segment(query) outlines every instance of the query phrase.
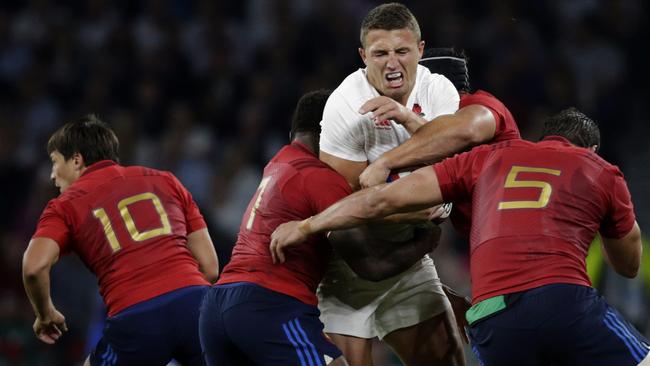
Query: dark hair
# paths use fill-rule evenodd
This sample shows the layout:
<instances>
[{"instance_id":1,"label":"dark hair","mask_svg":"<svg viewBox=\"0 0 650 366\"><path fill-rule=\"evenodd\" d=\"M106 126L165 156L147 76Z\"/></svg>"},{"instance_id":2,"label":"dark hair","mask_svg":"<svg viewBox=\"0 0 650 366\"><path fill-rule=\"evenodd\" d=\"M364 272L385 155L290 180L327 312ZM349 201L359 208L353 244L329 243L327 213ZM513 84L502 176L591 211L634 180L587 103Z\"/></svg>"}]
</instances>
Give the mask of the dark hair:
<instances>
[{"instance_id":1,"label":"dark hair","mask_svg":"<svg viewBox=\"0 0 650 366\"><path fill-rule=\"evenodd\" d=\"M320 121L321 123L324 107L331 93L331 90L320 89L315 91L309 92L303 95L298 102L295 109L292 120L292 124L290 138L292 141L296 132L313 132L317 137L320 133L321 129Z\"/></svg>"},{"instance_id":2,"label":"dark hair","mask_svg":"<svg viewBox=\"0 0 650 366\"><path fill-rule=\"evenodd\" d=\"M75 121L67 123L53 134L50 138L47 144L47 150L48 154L57 151L62 154L65 160L69 160L76 152L83 156L85 165L88 166L96 162L103 160L112 160L119 163L119 142L117 137L108 125L102 121L94 114L89 114Z\"/></svg>"},{"instance_id":3,"label":"dark hair","mask_svg":"<svg viewBox=\"0 0 650 366\"><path fill-rule=\"evenodd\" d=\"M553 135L563 137L567 139L573 144L580 147L588 148L595 146L600 147L600 132L597 123L575 108L575 106L562 111L557 114L546 119L544 124L544 128L541 139Z\"/></svg>"},{"instance_id":4,"label":"dark hair","mask_svg":"<svg viewBox=\"0 0 650 366\"><path fill-rule=\"evenodd\" d=\"M415 35L418 42L420 41L421 37L420 27L415 17L409 9L403 4L393 2L380 5L370 10L361 23L360 41L363 48L365 45L365 38L368 32L375 29L386 30L393 30L407 28Z\"/></svg>"},{"instance_id":5,"label":"dark hair","mask_svg":"<svg viewBox=\"0 0 650 366\"><path fill-rule=\"evenodd\" d=\"M468 59L463 49L457 49L453 48L434 48L426 49L419 63L428 68L433 73L441 74L451 81L458 91L470 92L470 85L467 65Z\"/></svg>"}]
</instances>

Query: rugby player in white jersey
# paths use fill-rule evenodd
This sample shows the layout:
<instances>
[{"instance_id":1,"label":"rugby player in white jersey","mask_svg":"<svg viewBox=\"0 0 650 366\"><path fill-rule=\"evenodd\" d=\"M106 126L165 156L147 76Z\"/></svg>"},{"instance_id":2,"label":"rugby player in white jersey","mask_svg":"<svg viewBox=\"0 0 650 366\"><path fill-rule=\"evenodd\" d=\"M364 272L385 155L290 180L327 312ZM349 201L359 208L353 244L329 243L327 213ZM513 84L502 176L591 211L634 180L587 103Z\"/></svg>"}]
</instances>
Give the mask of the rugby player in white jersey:
<instances>
[{"instance_id":1,"label":"rugby player in white jersey","mask_svg":"<svg viewBox=\"0 0 650 366\"><path fill-rule=\"evenodd\" d=\"M418 65L424 46L417 21L408 8L401 4L392 3L378 6L369 12L362 23L360 56L367 67L350 74L331 95L324 110L320 143L320 158L344 176L354 189L359 189L359 176L363 170L383 153L401 144L422 125L442 114L453 114L458 108L459 96L453 84L442 75L433 74L425 67ZM465 363L460 337L449 302L444 293L431 257L426 256L400 275L376 283L360 279L341 259L333 259L319 288L319 305L326 332L342 351L352 366L372 366L372 338L378 337L389 345L406 365L461 365ZM403 240L411 231L403 226L385 229L381 235Z\"/></svg>"}]
</instances>

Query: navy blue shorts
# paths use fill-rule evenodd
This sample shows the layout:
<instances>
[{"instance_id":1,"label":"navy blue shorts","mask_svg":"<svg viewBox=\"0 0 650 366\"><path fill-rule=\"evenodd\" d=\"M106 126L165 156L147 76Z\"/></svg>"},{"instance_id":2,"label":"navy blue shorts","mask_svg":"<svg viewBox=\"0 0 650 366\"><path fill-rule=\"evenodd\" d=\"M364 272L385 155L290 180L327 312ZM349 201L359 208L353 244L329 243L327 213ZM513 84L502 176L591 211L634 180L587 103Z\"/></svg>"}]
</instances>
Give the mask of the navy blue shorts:
<instances>
[{"instance_id":1,"label":"navy blue shorts","mask_svg":"<svg viewBox=\"0 0 650 366\"><path fill-rule=\"evenodd\" d=\"M214 286L207 294L201 307L199 332L206 359L208 365L229 366L262 365L276 365L323 366L342 355L341 351L327 339L323 332L323 325L319 318L320 313L317 307L306 304L294 298L251 283L243 282Z\"/></svg>"},{"instance_id":2,"label":"navy blue shorts","mask_svg":"<svg viewBox=\"0 0 650 366\"><path fill-rule=\"evenodd\" d=\"M511 295L506 295L506 309L472 325L468 331L473 351L480 360L481 365L489 366L528 365L526 366L548 365L631 366L636 365L648 355L648 341L627 322L592 288L584 286L561 284L554 284Z\"/></svg>"},{"instance_id":3,"label":"navy blue shorts","mask_svg":"<svg viewBox=\"0 0 650 366\"><path fill-rule=\"evenodd\" d=\"M202 354L198 334L198 320L201 301L210 286L191 286L167 293L129 307L112 316L107 318L102 337L90 355L90 361L92 366L142 365L166 365L170 360L175 359L183 365L205 365Z\"/></svg>"}]
</instances>

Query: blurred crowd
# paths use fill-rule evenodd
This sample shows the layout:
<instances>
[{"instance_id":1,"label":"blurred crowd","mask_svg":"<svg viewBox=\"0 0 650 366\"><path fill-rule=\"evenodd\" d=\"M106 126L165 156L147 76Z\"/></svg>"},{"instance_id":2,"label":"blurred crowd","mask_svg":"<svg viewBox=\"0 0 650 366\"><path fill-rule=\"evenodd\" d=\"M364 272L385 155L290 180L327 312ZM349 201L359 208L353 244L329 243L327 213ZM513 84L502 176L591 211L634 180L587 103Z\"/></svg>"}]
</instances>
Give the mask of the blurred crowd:
<instances>
[{"instance_id":1,"label":"blurred crowd","mask_svg":"<svg viewBox=\"0 0 650 366\"><path fill-rule=\"evenodd\" d=\"M287 141L292 109L303 92L319 88L334 88L347 75L363 65L358 55L360 22L368 10L380 2L365 0L258 0L220 1L208 0L88 1L3 0L0 6L0 180L2 191L0 204L0 365L71 365L83 360L89 324L97 312L95 281L76 258L64 258L53 274L53 299L68 318L69 332L56 347L41 345L32 334L33 313L24 294L20 274L21 258L44 204L58 193L49 180L50 163L44 148L47 137L65 121L94 112L111 124L121 141L121 158L123 164L140 164L173 171L190 190L206 216L222 264L226 264L246 205L256 188L265 162ZM437 0L433 1L404 1L418 18L427 46L455 46L467 50L472 87L487 90L503 100L516 117L524 137L536 139L543 117L573 104L600 123L603 143L601 155L622 168L631 189L641 229L650 230L650 191L644 183L650 181L649 126L644 112L648 97L649 34L648 5L644 0L484 1ZM606 274L599 281L612 295L609 302L620 307L647 336L650 332L649 308L650 278L627 282ZM466 250L453 235L449 235L435 256L442 279L468 293Z\"/></svg>"}]
</instances>

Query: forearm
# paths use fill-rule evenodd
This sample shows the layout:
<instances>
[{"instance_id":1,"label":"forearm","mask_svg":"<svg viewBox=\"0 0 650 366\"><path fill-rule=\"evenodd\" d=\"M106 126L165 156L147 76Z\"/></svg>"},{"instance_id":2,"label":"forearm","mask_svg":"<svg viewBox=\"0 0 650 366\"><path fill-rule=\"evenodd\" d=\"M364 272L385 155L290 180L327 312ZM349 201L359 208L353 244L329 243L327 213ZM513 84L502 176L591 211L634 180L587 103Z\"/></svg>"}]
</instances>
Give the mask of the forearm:
<instances>
[{"instance_id":1,"label":"forearm","mask_svg":"<svg viewBox=\"0 0 650 366\"><path fill-rule=\"evenodd\" d=\"M402 123L402 126L406 128L408 132L412 135L416 133L420 128L420 127L424 126L427 122L425 119L419 116L415 115L412 116Z\"/></svg>"},{"instance_id":2,"label":"forearm","mask_svg":"<svg viewBox=\"0 0 650 366\"><path fill-rule=\"evenodd\" d=\"M217 281L219 270L219 264L217 254L207 229L198 230L188 235L188 248L199 265L199 269L209 283L213 283Z\"/></svg>"},{"instance_id":3,"label":"forearm","mask_svg":"<svg viewBox=\"0 0 650 366\"><path fill-rule=\"evenodd\" d=\"M300 226L301 230L306 233L311 234L327 231L346 229L358 226L372 221L385 216L391 213L388 206L382 203L374 193L382 189L386 185L382 185L356 192L344 199L334 204L324 211L303 221Z\"/></svg>"},{"instance_id":4,"label":"forearm","mask_svg":"<svg viewBox=\"0 0 650 366\"><path fill-rule=\"evenodd\" d=\"M375 220L374 223L402 224L416 224L428 221L431 213L430 209L424 209L426 210L421 210L410 212L394 214L389 215L385 217Z\"/></svg>"},{"instance_id":5,"label":"forearm","mask_svg":"<svg viewBox=\"0 0 650 366\"><path fill-rule=\"evenodd\" d=\"M455 120L455 115L445 115L437 118L433 121L424 125L413 134L411 138L399 146L383 154L377 161L388 169L396 169L434 163L465 149L471 144L470 138L466 132L462 130L461 124Z\"/></svg>"}]
</instances>

